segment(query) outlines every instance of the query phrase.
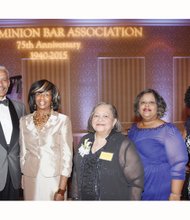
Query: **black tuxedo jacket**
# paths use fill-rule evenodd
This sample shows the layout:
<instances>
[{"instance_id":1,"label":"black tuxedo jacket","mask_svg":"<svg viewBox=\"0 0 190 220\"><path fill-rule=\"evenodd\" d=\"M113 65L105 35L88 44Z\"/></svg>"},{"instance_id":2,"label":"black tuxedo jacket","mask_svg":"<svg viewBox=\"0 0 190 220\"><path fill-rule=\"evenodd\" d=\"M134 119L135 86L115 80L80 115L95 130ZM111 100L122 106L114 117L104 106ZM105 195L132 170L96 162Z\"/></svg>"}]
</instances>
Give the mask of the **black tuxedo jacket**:
<instances>
[{"instance_id":1,"label":"black tuxedo jacket","mask_svg":"<svg viewBox=\"0 0 190 220\"><path fill-rule=\"evenodd\" d=\"M26 114L26 112L24 104L20 102L11 100L9 98L9 108L12 122L13 128L10 144L11 145L7 145L4 133L0 122L0 191L2 191L5 187L8 170L9 170L12 182L15 189L17 189L20 187L21 179L20 160L19 155L20 151L19 142L19 121L20 117ZM0 117L4 117L2 116L0 115Z\"/></svg>"}]
</instances>

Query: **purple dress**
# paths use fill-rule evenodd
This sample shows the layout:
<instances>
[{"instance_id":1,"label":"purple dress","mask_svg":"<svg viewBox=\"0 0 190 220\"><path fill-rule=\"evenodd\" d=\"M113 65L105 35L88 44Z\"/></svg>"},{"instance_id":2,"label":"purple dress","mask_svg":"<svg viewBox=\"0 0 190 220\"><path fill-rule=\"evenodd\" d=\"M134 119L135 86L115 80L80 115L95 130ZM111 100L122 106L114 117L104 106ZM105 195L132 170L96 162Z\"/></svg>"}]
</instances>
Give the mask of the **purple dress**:
<instances>
[{"instance_id":1,"label":"purple dress","mask_svg":"<svg viewBox=\"0 0 190 220\"><path fill-rule=\"evenodd\" d=\"M142 200L168 200L169 196L171 192L171 179L185 180L185 166L187 162L188 158L187 149L184 141L178 129L171 123L165 123L155 128L138 128L136 124L133 124L128 134L129 138L135 143L137 150L142 160L144 167L145 176L144 191L142 195Z\"/></svg>"}]
</instances>

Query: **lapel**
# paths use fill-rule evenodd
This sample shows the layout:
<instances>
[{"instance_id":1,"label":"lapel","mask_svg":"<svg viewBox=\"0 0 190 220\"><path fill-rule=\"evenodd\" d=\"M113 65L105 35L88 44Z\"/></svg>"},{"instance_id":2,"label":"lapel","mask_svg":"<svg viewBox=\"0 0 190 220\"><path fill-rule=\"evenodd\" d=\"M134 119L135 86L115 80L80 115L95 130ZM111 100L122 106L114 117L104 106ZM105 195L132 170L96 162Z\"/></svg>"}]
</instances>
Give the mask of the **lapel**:
<instances>
[{"instance_id":1,"label":"lapel","mask_svg":"<svg viewBox=\"0 0 190 220\"><path fill-rule=\"evenodd\" d=\"M12 121L13 129L13 130L10 143L10 147L11 149L14 145L14 143L16 143L19 137L19 119L17 113L13 104L11 100L9 98L9 108Z\"/></svg>"},{"instance_id":2,"label":"lapel","mask_svg":"<svg viewBox=\"0 0 190 220\"><path fill-rule=\"evenodd\" d=\"M10 151L12 147L13 147L15 142L18 140L19 136L19 119L17 113L13 104L11 100L9 98L9 109L12 122L13 129L11 137L10 146L7 145L4 133L2 127L1 122L0 125L0 143L4 149L5 148L8 151Z\"/></svg>"},{"instance_id":3,"label":"lapel","mask_svg":"<svg viewBox=\"0 0 190 220\"><path fill-rule=\"evenodd\" d=\"M53 111L48 121L45 126L46 128L51 127L51 126L56 124L57 122L59 113L55 111Z\"/></svg>"},{"instance_id":4,"label":"lapel","mask_svg":"<svg viewBox=\"0 0 190 220\"><path fill-rule=\"evenodd\" d=\"M0 143L4 149L5 148L7 151L8 149L8 148L5 138L4 134L1 123L0 124Z\"/></svg>"}]
</instances>

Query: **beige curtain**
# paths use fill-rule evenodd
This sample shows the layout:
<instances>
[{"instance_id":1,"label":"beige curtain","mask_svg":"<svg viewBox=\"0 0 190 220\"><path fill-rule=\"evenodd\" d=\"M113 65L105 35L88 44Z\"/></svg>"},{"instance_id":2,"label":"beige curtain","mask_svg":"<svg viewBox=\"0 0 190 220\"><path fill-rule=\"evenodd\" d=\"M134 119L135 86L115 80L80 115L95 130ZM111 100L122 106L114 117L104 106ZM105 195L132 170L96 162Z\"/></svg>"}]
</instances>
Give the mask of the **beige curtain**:
<instances>
[{"instance_id":1,"label":"beige curtain","mask_svg":"<svg viewBox=\"0 0 190 220\"><path fill-rule=\"evenodd\" d=\"M98 81L99 101L105 101L111 103L115 105L117 109L119 114L120 120L125 128L127 129L131 124L134 120L134 110L133 106L134 100L136 96L139 92L145 88L145 61L144 57L99 57L98 62Z\"/></svg>"}]
</instances>

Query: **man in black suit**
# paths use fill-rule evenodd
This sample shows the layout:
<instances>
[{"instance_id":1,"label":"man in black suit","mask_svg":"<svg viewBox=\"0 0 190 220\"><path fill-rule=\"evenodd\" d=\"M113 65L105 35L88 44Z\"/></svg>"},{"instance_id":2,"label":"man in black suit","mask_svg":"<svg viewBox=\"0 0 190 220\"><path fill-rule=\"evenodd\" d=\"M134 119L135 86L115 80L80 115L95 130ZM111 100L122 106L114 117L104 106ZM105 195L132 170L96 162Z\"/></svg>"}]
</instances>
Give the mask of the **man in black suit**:
<instances>
[{"instance_id":1,"label":"man in black suit","mask_svg":"<svg viewBox=\"0 0 190 220\"><path fill-rule=\"evenodd\" d=\"M0 200L19 200L19 192L21 185L21 175L19 155L20 151L19 142L19 121L20 117L26 113L24 104L17 101L11 100L6 96L8 89L10 85L9 74L8 70L4 66L0 66Z\"/></svg>"}]
</instances>

